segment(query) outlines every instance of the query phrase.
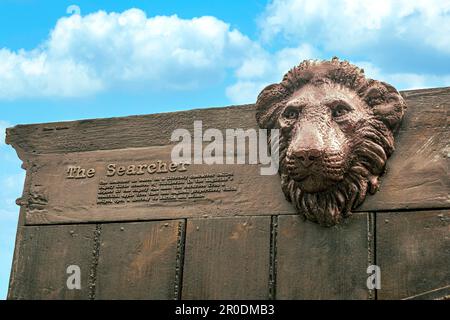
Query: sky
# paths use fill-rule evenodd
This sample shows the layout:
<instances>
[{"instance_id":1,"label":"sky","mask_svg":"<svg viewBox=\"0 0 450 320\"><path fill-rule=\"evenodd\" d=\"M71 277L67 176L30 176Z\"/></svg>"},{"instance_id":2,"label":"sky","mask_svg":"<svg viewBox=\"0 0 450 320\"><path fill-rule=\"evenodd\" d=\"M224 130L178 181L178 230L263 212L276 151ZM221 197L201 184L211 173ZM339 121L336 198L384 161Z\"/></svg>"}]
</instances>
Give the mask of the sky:
<instances>
[{"instance_id":1,"label":"sky","mask_svg":"<svg viewBox=\"0 0 450 320\"><path fill-rule=\"evenodd\" d=\"M0 0L0 299L6 298L19 210L15 203L23 188L24 172L14 150L5 144L5 128L20 124L36 123L145 114L249 103L254 103L260 90L268 84L280 81L284 73L305 59L330 59L335 56L363 67L368 77L388 82L400 89L409 89L450 86L450 0L342 0L202 1L198 0L96 1Z\"/></svg>"}]
</instances>

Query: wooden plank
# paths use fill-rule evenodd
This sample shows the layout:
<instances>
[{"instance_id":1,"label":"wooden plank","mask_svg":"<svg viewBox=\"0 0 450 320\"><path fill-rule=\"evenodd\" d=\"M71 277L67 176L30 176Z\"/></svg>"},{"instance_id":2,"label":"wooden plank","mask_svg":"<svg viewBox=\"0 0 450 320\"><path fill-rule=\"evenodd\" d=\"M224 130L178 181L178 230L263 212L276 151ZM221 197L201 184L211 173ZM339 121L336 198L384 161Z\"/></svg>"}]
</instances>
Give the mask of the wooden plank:
<instances>
[{"instance_id":1,"label":"wooden plank","mask_svg":"<svg viewBox=\"0 0 450 320\"><path fill-rule=\"evenodd\" d=\"M172 133L175 129L184 128L193 132L193 125L195 120L202 120L204 130L211 128L222 130L229 128L249 128L256 127L255 110L253 105L242 105L217 108L199 109L177 112L114 118L85 120L65 122L25 125L20 125L7 130L7 143L12 145L20 152L39 154L44 153L56 153L79 152L128 148L136 148L171 144L170 138Z\"/></svg>"},{"instance_id":2,"label":"wooden plank","mask_svg":"<svg viewBox=\"0 0 450 320\"><path fill-rule=\"evenodd\" d=\"M111 224L102 225L100 245L100 255L98 264L95 299L173 299L177 297L178 278L177 271L179 267L177 263L182 245L181 239L184 228L184 220L176 220L172 221L149 222L135 223Z\"/></svg>"},{"instance_id":3,"label":"wooden plank","mask_svg":"<svg viewBox=\"0 0 450 320\"><path fill-rule=\"evenodd\" d=\"M374 195L368 197L366 201L358 210L365 211L408 209L450 208L450 198L449 194L450 182L448 178L449 156L449 149L448 142L450 138L448 127L448 115L450 111L450 87L445 88L414 90L402 92L407 104L407 110L395 142L396 150L387 163L387 173L382 177L380 190Z\"/></svg>"},{"instance_id":4,"label":"wooden plank","mask_svg":"<svg viewBox=\"0 0 450 320\"><path fill-rule=\"evenodd\" d=\"M199 201L200 210L187 210L188 206L181 205L184 211L172 210L173 206L165 205L152 213L148 210L151 206L136 208L132 212L123 210L110 211L106 208L95 208L91 183L84 181L72 181L57 189L57 194L52 194L52 186L61 186L65 173L61 166L78 164L80 158L88 168L102 165L115 158L115 154L127 155L128 163L146 155L144 149L168 159L171 147L170 136L173 129L180 128L192 129L193 120L202 120L204 129L214 127L222 130L228 128L256 128L254 105L240 106L121 118L89 120L49 124L18 126L8 130L7 141L15 147L30 175L30 183L26 187L20 203L26 208L27 224L39 224L170 219L196 217L210 214L215 216L288 214L296 213L292 205L285 200L280 187L278 176L260 176L258 165L228 165L241 174L241 202L224 201L219 205L223 199L214 199L214 211L209 204L211 199L206 199L204 208ZM373 196L369 195L364 203L356 212L383 211L411 209L450 208L449 190L450 182L446 175L449 162L447 115L450 109L450 88L407 91L403 93L407 101L408 109L396 141L396 151L387 164L387 172L381 179L380 191ZM47 207L40 211L30 208L29 197L36 192L38 196L49 197ZM246 192L253 189L254 185L259 185L262 193L261 200L252 206L253 200ZM225 169L217 165L207 170L202 165L199 171L212 171ZM82 198L74 196L84 191L91 195ZM55 196L61 203L53 203Z\"/></svg>"},{"instance_id":5,"label":"wooden plank","mask_svg":"<svg viewBox=\"0 0 450 320\"><path fill-rule=\"evenodd\" d=\"M154 146L169 144L172 131L179 128L192 129L194 120L202 120L204 128L216 128L220 130L231 128L256 128L255 109L253 104L248 105L234 106L219 108L200 109L178 112L115 118L85 120L66 122L25 125L20 125L7 130L7 143L13 145L18 151L29 154L79 152L99 150L105 150ZM418 90L403 91L408 107L407 116L401 129L430 126L442 128L446 126L446 111L448 111L450 100L450 87Z\"/></svg>"},{"instance_id":6,"label":"wooden plank","mask_svg":"<svg viewBox=\"0 0 450 320\"><path fill-rule=\"evenodd\" d=\"M270 229L271 217L245 217L240 218L188 219L186 237L185 260L182 295L182 299L267 299L269 295Z\"/></svg>"},{"instance_id":7,"label":"wooden plank","mask_svg":"<svg viewBox=\"0 0 450 320\"><path fill-rule=\"evenodd\" d=\"M67 155L41 155L35 162L31 191L25 194L22 201L26 209L26 221L27 225L40 224L91 222L153 220L170 219L193 217L201 217L212 213L216 216L243 215L270 215L274 212L280 213L295 213L294 207L286 201L280 189L280 177L276 175L269 177L260 175L260 165L213 164L192 164L185 167L183 171L150 174L148 171L140 175L107 176L108 164L127 167L131 165L154 164L159 162L170 163L171 146L77 153L71 153ZM95 168L95 177L83 179L67 179L67 171L69 167ZM45 199L45 204L37 206L33 205L34 198ZM254 186L258 186L258 201L255 201ZM104 197L112 203L103 203L100 197Z\"/></svg>"},{"instance_id":8,"label":"wooden plank","mask_svg":"<svg viewBox=\"0 0 450 320\"><path fill-rule=\"evenodd\" d=\"M11 279L8 299L80 299L90 299L90 283L92 255L94 244L94 234L95 226L89 225L73 225L71 226L50 226L20 227L16 250L15 261L13 265L13 275ZM80 266L81 275L81 290L68 290L67 285L67 279L71 275L67 273L67 268L72 265Z\"/></svg>"},{"instance_id":9,"label":"wooden plank","mask_svg":"<svg viewBox=\"0 0 450 320\"><path fill-rule=\"evenodd\" d=\"M186 172L176 172L167 174L113 177L106 177L108 163L132 164L149 163L163 159L170 163L170 147L158 147L94 152L65 155L61 157L52 155L41 156L35 163L39 169L33 175L33 185L39 186L47 201L44 209L38 211L31 207L26 212L26 221L27 225L40 224L166 219L198 217L213 211L215 216L238 215L252 215L293 214L296 210L285 199L280 187L280 180L278 176L261 176L259 165L189 165ZM398 140L398 149L387 166L388 173L382 178L380 191L373 196L368 196L364 204L355 211L363 211L427 208L444 208L450 205L448 170L447 143L450 139L450 132L439 129L425 128L421 130L401 131ZM141 179L169 179L173 177L186 176L185 180L178 180L182 184L172 186L171 192L177 193L174 187L185 187L188 179L205 175L220 175L225 173L229 174L232 181L227 181L224 186L235 188L233 192L219 192L204 194L202 199L188 199L172 201L140 202L132 202L128 197L126 203L115 205L105 205L97 203L100 183L110 184L118 181L127 182L131 189L133 182L142 185ZM66 179L67 167L76 165L86 168L95 168L96 176L90 179ZM259 201L254 201L253 189L255 185L259 186ZM173 211L174 206L182 208ZM210 178L201 178L203 182Z\"/></svg>"},{"instance_id":10,"label":"wooden plank","mask_svg":"<svg viewBox=\"0 0 450 320\"><path fill-rule=\"evenodd\" d=\"M407 209L450 208L450 199L448 191L450 187L450 182L448 178L449 154L448 142L450 138L448 128L448 115L450 111L450 88L441 88L439 89L427 89L406 91L402 93L407 103L407 110L398 134L395 139L396 150L387 163L387 173L382 177L380 190L374 196L369 196L364 204L357 211L369 211Z\"/></svg>"},{"instance_id":11,"label":"wooden plank","mask_svg":"<svg viewBox=\"0 0 450 320\"><path fill-rule=\"evenodd\" d=\"M400 92L405 99L407 105L407 109L400 130L419 129L424 127L445 128L448 126L448 121L447 117L450 106L450 87L445 87L441 88L410 90Z\"/></svg>"},{"instance_id":12,"label":"wooden plank","mask_svg":"<svg viewBox=\"0 0 450 320\"><path fill-rule=\"evenodd\" d=\"M433 295L433 291L439 292L444 296L450 294L449 289L440 290L450 285L450 210L437 210L433 211L395 212L377 213L376 260L381 269L381 288L378 292L378 299L400 299L418 296L417 298L424 299L428 296L432 298L439 298Z\"/></svg>"},{"instance_id":13,"label":"wooden plank","mask_svg":"<svg viewBox=\"0 0 450 320\"><path fill-rule=\"evenodd\" d=\"M276 294L276 299L369 299L369 291L366 285L367 277L366 271L369 264L370 257L368 233L368 215L361 213L353 216L340 225L332 228L325 228L309 222L296 215L284 216L279 216L278 221L277 239Z\"/></svg>"}]
</instances>

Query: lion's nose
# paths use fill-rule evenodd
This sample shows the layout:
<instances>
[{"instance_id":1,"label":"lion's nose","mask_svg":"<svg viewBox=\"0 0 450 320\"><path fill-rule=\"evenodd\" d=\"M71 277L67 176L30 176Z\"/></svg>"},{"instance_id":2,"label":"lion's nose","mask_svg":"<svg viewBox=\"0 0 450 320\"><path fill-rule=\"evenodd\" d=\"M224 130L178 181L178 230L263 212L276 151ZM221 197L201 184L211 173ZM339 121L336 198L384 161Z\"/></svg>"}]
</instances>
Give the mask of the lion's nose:
<instances>
[{"instance_id":1,"label":"lion's nose","mask_svg":"<svg viewBox=\"0 0 450 320\"><path fill-rule=\"evenodd\" d=\"M321 157L321 151L316 149L299 149L292 152L294 156L296 156L301 163L304 167L308 167L310 166Z\"/></svg>"}]
</instances>

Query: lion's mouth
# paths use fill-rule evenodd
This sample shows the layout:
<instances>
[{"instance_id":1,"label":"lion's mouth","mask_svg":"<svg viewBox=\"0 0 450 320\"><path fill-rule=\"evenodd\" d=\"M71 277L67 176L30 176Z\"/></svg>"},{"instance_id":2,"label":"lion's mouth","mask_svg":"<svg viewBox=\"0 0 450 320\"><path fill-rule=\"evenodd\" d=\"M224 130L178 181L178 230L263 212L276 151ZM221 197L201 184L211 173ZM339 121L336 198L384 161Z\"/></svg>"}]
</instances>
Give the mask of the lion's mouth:
<instances>
[{"instance_id":1,"label":"lion's mouth","mask_svg":"<svg viewBox=\"0 0 450 320\"><path fill-rule=\"evenodd\" d=\"M294 181L299 182L311 177L313 174L310 172L303 172L293 169L295 170L288 170L289 174L289 175Z\"/></svg>"},{"instance_id":2,"label":"lion's mouth","mask_svg":"<svg viewBox=\"0 0 450 320\"><path fill-rule=\"evenodd\" d=\"M290 178L296 182L300 188L306 192L311 193L320 192L324 191L333 185L340 182L340 181L344 180L344 170L341 168L335 168L328 169L321 166L315 166L311 167L306 170L294 161L287 161L286 166L287 172Z\"/></svg>"}]
</instances>

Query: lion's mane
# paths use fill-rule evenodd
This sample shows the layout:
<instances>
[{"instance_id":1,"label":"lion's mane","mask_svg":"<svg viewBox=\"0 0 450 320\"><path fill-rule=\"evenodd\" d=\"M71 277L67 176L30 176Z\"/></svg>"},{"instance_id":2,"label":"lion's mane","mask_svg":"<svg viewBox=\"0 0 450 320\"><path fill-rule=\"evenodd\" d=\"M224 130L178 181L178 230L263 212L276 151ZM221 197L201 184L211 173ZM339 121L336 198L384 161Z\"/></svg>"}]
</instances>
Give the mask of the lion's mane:
<instances>
[{"instance_id":1,"label":"lion's mane","mask_svg":"<svg viewBox=\"0 0 450 320\"><path fill-rule=\"evenodd\" d=\"M292 138L281 134L279 144L281 185L286 198L294 204L300 214L309 220L313 221L325 226L331 226L341 222L343 218L351 214L351 210L359 206L365 199L367 192L374 193L378 190L378 177L384 172L386 161L394 150L394 133L400 125L406 106L403 99L396 89L387 83L366 78L363 70L345 61L334 58L330 61L316 61L306 60L286 73L281 83L273 84L264 88L257 98L256 106L257 112L256 116L258 124L262 128L270 129L277 128L279 118L287 100L296 91L306 84L316 85L326 83L333 83L353 90L365 103L373 115L361 123L348 142L352 151L349 157L350 168L345 175L344 179L323 192L311 193L304 192L294 180L290 177L286 168L286 153Z\"/></svg>"}]
</instances>

